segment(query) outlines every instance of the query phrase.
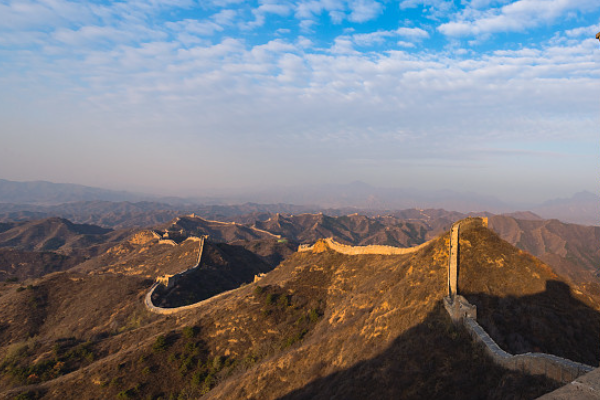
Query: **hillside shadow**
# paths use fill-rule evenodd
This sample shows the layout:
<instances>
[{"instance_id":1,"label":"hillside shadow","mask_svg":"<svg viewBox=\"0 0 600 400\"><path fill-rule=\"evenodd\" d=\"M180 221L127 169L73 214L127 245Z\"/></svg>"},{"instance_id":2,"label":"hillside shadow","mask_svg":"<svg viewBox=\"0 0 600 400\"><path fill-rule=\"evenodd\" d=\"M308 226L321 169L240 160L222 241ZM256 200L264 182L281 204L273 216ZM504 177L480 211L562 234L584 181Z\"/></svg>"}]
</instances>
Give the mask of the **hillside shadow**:
<instances>
[{"instance_id":1,"label":"hillside shadow","mask_svg":"<svg viewBox=\"0 0 600 400\"><path fill-rule=\"evenodd\" d=\"M600 313L581 301L573 297L569 286L563 282L549 279L546 283L546 290L532 295L499 297L481 293L468 293L463 295L472 303L477 306L478 322L503 349L514 354L529 352L538 352L549 353L597 367L600 360Z\"/></svg>"},{"instance_id":2,"label":"hillside shadow","mask_svg":"<svg viewBox=\"0 0 600 400\"><path fill-rule=\"evenodd\" d=\"M559 383L542 376L532 376L519 372L507 370L493 363L491 359L485 355L481 347L473 342L463 327L454 327L440 302L421 324L417 325L395 339L390 346L373 358L358 363L346 369L316 379L305 386L280 397L279 400L314 399L462 399L533 399L560 386Z\"/></svg>"}]
</instances>

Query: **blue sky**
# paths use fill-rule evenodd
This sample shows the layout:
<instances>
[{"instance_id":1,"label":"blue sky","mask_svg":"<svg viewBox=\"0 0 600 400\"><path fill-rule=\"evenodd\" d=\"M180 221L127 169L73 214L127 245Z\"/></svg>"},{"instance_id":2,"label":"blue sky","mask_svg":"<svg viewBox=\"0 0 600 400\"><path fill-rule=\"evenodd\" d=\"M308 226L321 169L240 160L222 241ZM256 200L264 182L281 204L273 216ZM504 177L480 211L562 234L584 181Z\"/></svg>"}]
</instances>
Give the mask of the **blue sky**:
<instances>
[{"instance_id":1,"label":"blue sky","mask_svg":"<svg viewBox=\"0 0 600 400\"><path fill-rule=\"evenodd\" d=\"M15 180L48 180L174 195L201 195L260 186L344 183L360 180L376 186L473 191L512 201L537 201L587 190L598 193L600 100L600 42L593 38L600 29L600 2L596 0L379 0L322 0L278 1L209 0L131 1L0 0L0 177Z\"/></svg>"}]
</instances>

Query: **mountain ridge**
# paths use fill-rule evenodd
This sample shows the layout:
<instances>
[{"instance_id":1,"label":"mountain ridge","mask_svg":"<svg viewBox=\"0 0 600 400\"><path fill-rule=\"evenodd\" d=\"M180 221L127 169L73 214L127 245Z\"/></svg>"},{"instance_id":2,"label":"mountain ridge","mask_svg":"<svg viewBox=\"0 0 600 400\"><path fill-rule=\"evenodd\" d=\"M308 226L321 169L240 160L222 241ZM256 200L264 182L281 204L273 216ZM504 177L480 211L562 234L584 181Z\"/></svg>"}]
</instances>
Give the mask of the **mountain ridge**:
<instances>
[{"instance_id":1,"label":"mountain ridge","mask_svg":"<svg viewBox=\"0 0 600 400\"><path fill-rule=\"evenodd\" d=\"M20 206L0 204L0 211L16 213L21 212L45 212L39 205L55 205L68 202L95 201L161 202L169 205L168 209L182 213L199 212L199 204L214 204L214 213L220 207L227 208L229 204L272 202L288 205L286 211L281 206L278 211L271 207L270 212L294 212L292 208L306 212L323 211L329 209L341 209L348 213L350 209L361 212L377 210L386 211L415 207L428 208L446 208L466 213L485 210L497 213L504 213L527 209L546 218L557 218L567 222L592 225L600 224L596 211L600 196L590 192L579 192L568 198L549 200L541 204L520 204L516 202L501 201L493 197L469 192L461 193L452 190L420 191L396 188L381 188L372 186L362 182L354 182L346 185L342 184L295 188L282 188L261 193L232 196L188 198L166 197L143 195L121 191L114 191L73 184L56 184L44 181L32 182L18 182L0 179L0 203L28 203ZM294 207L290 204L301 204Z\"/></svg>"}]
</instances>

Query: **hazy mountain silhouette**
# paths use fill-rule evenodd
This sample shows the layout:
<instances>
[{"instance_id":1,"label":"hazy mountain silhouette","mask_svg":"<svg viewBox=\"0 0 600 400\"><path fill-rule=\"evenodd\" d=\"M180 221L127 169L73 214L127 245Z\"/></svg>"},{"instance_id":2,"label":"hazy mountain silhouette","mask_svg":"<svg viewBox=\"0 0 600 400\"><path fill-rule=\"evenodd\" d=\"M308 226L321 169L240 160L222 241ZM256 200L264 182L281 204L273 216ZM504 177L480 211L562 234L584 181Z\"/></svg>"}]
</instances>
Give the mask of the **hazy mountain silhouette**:
<instances>
[{"instance_id":1,"label":"hazy mountain silhouette","mask_svg":"<svg viewBox=\"0 0 600 400\"><path fill-rule=\"evenodd\" d=\"M462 193L450 190L427 191L399 188L380 188L358 181L348 184L281 187L244 192L236 195L224 194L220 196L189 198L165 197L138 194L122 191L115 191L70 184L57 184L49 182L16 182L0 179L0 221L6 220L8 212L14 218L24 218L26 213L38 213L35 217L60 216L76 221L121 228L134 226L125 221L117 222L108 218L103 222L81 218L85 213L70 206L61 206L54 208L39 207L40 205L53 206L61 203L110 201L115 202L149 202L135 207L135 212L151 213L157 211L175 212L153 223L163 222L177 215L194 212L212 219L221 219L254 212L293 213L327 211L331 215L333 209L344 210L339 214L348 214L353 212L390 211L412 208L428 209L439 208L467 213L481 211L504 213L526 210L532 211L545 218L557 218L566 222L593 225L598 225L597 206L600 196L589 192L580 192L570 198L550 200L542 204L522 204L505 202L493 197L470 192ZM152 223L152 216L148 215L135 223ZM122 205L116 205L115 214L123 214ZM83 207L98 208L98 204L84 204ZM104 213L109 213L104 203Z\"/></svg>"}]
</instances>

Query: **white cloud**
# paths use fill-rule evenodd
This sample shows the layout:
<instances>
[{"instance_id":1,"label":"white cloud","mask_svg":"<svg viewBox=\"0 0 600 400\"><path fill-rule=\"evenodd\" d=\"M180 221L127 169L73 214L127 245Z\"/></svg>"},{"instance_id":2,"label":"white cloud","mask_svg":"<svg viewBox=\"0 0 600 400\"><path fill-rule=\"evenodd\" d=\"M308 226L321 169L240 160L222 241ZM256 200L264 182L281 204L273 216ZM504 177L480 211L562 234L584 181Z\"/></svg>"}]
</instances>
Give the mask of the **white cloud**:
<instances>
[{"instance_id":1,"label":"white cloud","mask_svg":"<svg viewBox=\"0 0 600 400\"><path fill-rule=\"evenodd\" d=\"M429 33L426 31L420 28L410 28L403 27L399 28L395 31L399 36L411 38L417 40L425 39L429 37Z\"/></svg>"},{"instance_id":2,"label":"white cloud","mask_svg":"<svg viewBox=\"0 0 600 400\"><path fill-rule=\"evenodd\" d=\"M49 28L47 27L59 26L71 22L91 22L95 20L95 16L89 7L84 3L64 1L55 1L47 2L28 0L18 0L14 1L10 1L4 4L0 4L0 29L38 29L42 27Z\"/></svg>"},{"instance_id":3,"label":"white cloud","mask_svg":"<svg viewBox=\"0 0 600 400\"><path fill-rule=\"evenodd\" d=\"M383 5L379 2L375 0L304 0L296 5L295 12L296 17L300 20L313 20L323 13L327 13L334 24L338 24L346 19L352 22L362 23L373 19L380 15L383 11Z\"/></svg>"},{"instance_id":4,"label":"white cloud","mask_svg":"<svg viewBox=\"0 0 600 400\"><path fill-rule=\"evenodd\" d=\"M424 7L426 12L431 18L436 19L443 17L449 14L454 8L454 2L450 0L402 0L399 5L402 10L406 9L415 8L420 6Z\"/></svg>"},{"instance_id":5,"label":"white cloud","mask_svg":"<svg viewBox=\"0 0 600 400\"><path fill-rule=\"evenodd\" d=\"M396 43L399 47L412 48L416 47L414 43L411 42L399 41Z\"/></svg>"},{"instance_id":6,"label":"white cloud","mask_svg":"<svg viewBox=\"0 0 600 400\"><path fill-rule=\"evenodd\" d=\"M463 152L467 149L485 148L489 141L561 139L579 143L597 142L597 94L599 90L598 43L592 36L597 27L589 17L582 28L571 21L570 28L543 43L523 44L519 50L507 50L501 43L482 55L461 47L457 38L441 51L428 47L431 28L410 26L361 34L354 33L369 26L354 24L377 16L381 6L373 2L326 0L254 3L256 15L279 22L280 16L293 15L298 19L275 25L273 31L239 32L240 21L253 14L250 6L233 7L231 1L217 1L203 8L196 19L173 20L184 13L156 14L170 2L128 1L83 7L76 3L58 0L48 3L25 1L0 4L0 9L17 19L0 21L0 45L0 61L0 118L18 134L26 130L46 132L46 126L84 142L101 138L108 143L130 141L129 157L142 152L137 145L154 137L158 145L143 154L159 160L167 135L184 149L204 148L203 167L232 163L230 178L245 174L259 176L254 165L281 170L303 160L310 172L328 170L325 162L347 166L348 153L376 160L379 155L395 162L410 159L436 159L437 155ZM531 9L532 0L520 0L512 7L480 0L451 20L457 31L478 37L506 26L519 27L561 19L571 10L597 9L596 2L547 0L545 9ZM294 38L298 23L304 30L327 28L344 33L333 41L308 32ZM383 52L357 47L390 42L397 49ZM429 0L411 2L425 6L425 12L448 3ZM271 164L260 164L275 154L285 154ZM328 17L343 26L324 26ZM264 143L279 150L266 154ZM503 25L494 18L511 20ZM58 139L64 147L68 140Z\"/></svg>"},{"instance_id":7,"label":"white cloud","mask_svg":"<svg viewBox=\"0 0 600 400\"><path fill-rule=\"evenodd\" d=\"M363 46L371 46L375 44L381 44L385 42L390 37L395 35L392 31L378 31L380 32L375 32L364 34L356 34L352 36L353 41L358 45Z\"/></svg>"},{"instance_id":8,"label":"white cloud","mask_svg":"<svg viewBox=\"0 0 600 400\"><path fill-rule=\"evenodd\" d=\"M565 35L570 38L589 37L595 37L596 33L600 30L600 24L594 24L594 25L572 29L565 31Z\"/></svg>"},{"instance_id":9,"label":"white cloud","mask_svg":"<svg viewBox=\"0 0 600 400\"><path fill-rule=\"evenodd\" d=\"M351 12L348 18L350 21L362 23L373 19L377 17L383 10L382 4L374 0L355 0L350 2L349 7Z\"/></svg>"},{"instance_id":10,"label":"white cloud","mask_svg":"<svg viewBox=\"0 0 600 400\"><path fill-rule=\"evenodd\" d=\"M358 53L354 48L352 40L348 37L344 36L340 36L335 39L333 45L330 50L331 53L336 54L356 54Z\"/></svg>"},{"instance_id":11,"label":"white cloud","mask_svg":"<svg viewBox=\"0 0 600 400\"><path fill-rule=\"evenodd\" d=\"M187 19L186 20L175 22L167 22L165 26L175 31L189 33L204 36L208 36L212 35L216 32L223 31L224 28L220 25L214 22L205 20L201 21L197 20Z\"/></svg>"},{"instance_id":12,"label":"white cloud","mask_svg":"<svg viewBox=\"0 0 600 400\"><path fill-rule=\"evenodd\" d=\"M222 10L211 17L215 22L216 23L220 25L228 25L233 23L239 13L235 10L227 9L226 10Z\"/></svg>"},{"instance_id":13,"label":"white cloud","mask_svg":"<svg viewBox=\"0 0 600 400\"><path fill-rule=\"evenodd\" d=\"M448 36L457 36L482 35L500 32L521 32L545 23L550 23L573 12L585 12L600 9L600 3L595 0L519 0L499 8L482 11L467 9L454 21L443 24L438 27L439 31Z\"/></svg>"},{"instance_id":14,"label":"white cloud","mask_svg":"<svg viewBox=\"0 0 600 400\"><path fill-rule=\"evenodd\" d=\"M254 28L263 26L265 22L268 15L273 14L280 16L286 16L290 14L292 10L292 6L286 2L282 2L277 0L261 0L261 4L258 8L251 10L254 17L254 21L250 21L241 25L245 28Z\"/></svg>"},{"instance_id":15,"label":"white cloud","mask_svg":"<svg viewBox=\"0 0 600 400\"><path fill-rule=\"evenodd\" d=\"M307 20L302 20L299 22L299 26L302 31L305 32L310 32L312 28L316 23L314 20L310 19L305 19Z\"/></svg>"},{"instance_id":16,"label":"white cloud","mask_svg":"<svg viewBox=\"0 0 600 400\"><path fill-rule=\"evenodd\" d=\"M478 9L484 9L489 8L493 6L499 5L503 5L508 3L512 0L471 0L468 4L471 8Z\"/></svg>"},{"instance_id":17,"label":"white cloud","mask_svg":"<svg viewBox=\"0 0 600 400\"><path fill-rule=\"evenodd\" d=\"M428 32L419 28L410 28L402 27L392 31L380 31L363 34L356 34L352 35L352 38L355 43L360 46L370 46L385 43L390 37L405 37L417 41L428 38L429 36Z\"/></svg>"}]
</instances>

